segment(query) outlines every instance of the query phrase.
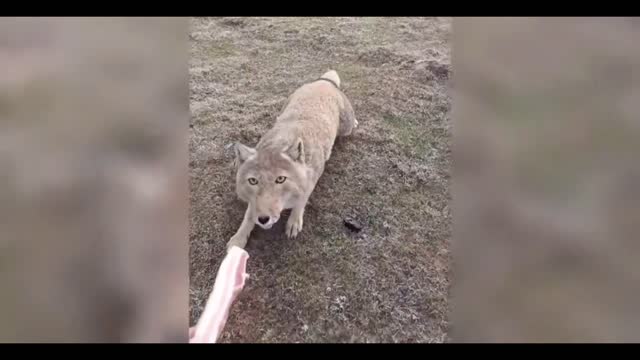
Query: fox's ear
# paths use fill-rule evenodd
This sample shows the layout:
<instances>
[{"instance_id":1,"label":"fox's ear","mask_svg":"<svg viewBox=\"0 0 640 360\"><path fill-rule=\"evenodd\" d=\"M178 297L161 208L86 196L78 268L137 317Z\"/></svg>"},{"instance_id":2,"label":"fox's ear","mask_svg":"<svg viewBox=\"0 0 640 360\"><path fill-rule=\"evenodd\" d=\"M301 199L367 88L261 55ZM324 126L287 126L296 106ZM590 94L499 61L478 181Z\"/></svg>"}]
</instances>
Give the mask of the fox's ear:
<instances>
[{"instance_id":1,"label":"fox's ear","mask_svg":"<svg viewBox=\"0 0 640 360\"><path fill-rule=\"evenodd\" d=\"M303 142L301 138L297 138L293 145L291 146L285 151L288 156L294 161L304 163L305 156L304 151L304 147Z\"/></svg>"},{"instance_id":2,"label":"fox's ear","mask_svg":"<svg viewBox=\"0 0 640 360\"><path fill-rule=\"evenodd\" d=\"M235 149L235 162L236 166L240 165L252 156L255 155L256 151L255 149L247 146L239 142L236 142L234 147Z\"/></svg>"}]
</instances>

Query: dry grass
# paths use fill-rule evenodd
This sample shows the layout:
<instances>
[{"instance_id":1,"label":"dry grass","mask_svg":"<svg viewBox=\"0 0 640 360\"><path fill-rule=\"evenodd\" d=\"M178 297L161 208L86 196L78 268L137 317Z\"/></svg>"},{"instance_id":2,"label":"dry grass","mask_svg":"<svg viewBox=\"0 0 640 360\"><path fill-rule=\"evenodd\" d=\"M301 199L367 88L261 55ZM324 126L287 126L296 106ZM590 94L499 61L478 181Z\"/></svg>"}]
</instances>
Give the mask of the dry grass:
<instances>
[{"instance_id":1,"label":"dry grass","mask_svg":"<svg viewBox=\"0 0 640 360\"><path fill-rule=\"evenodd\" d=\"M338 70L345 92L352 102L361 125L354 136L339 141L306 211L304 230L295 241L287 239L282 231L286 216L270 231L255 229L247 248L251 256L247 267L251 278L233 308L222 341L227 342L443 342L447 338L451 221L449 206L450 126L450 100L447 90L450 68L450 20L433 18L197 18L191 23L191 104L192 118L190 138L191 228L190 232L191 290L191 324L199 317L223 256L226 243L241 222L245 205L235 198L231 143L238 140L254 146L264 131L269 128L288 94L301 84L316 78L329 68ZM365 228L358 234L351 233L342 222L346 216L355 217Z\"/></svg>"}]
</instances>

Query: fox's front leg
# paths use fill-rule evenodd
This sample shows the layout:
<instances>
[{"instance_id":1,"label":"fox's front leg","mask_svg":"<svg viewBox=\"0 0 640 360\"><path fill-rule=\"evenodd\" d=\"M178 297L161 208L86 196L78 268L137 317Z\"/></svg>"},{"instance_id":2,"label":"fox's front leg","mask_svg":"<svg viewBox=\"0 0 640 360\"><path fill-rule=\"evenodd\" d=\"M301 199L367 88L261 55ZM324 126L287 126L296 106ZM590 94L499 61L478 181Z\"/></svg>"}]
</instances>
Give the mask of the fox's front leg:
<instances>
[{"instance_id":1,"label":"fox's front leg","mask_svg":"<svg viewBox=\"0 0 640 360\"><path fill-rule=\"evenodd\" d=\"M244 217L243 221L236 233L235 233L227 244L227 251L233 246L237 246L243 248L246 246L248 239L256 223L253 220L253 211L252 207L248 204Z\"/></svg>"},{"instance_id":2,"label":"fox's front leg","mask_svg":"<svg viewBox=\"0 0 640 360\"><path fill-rule=\"evenodd\" d=\"M287 222L286 233L289 238L294 238L301 232L303 225L303 220L305 208L308 202L311 193L311 189L303 195L292 209L291 213Z\"/></svg>"}]
</instances>

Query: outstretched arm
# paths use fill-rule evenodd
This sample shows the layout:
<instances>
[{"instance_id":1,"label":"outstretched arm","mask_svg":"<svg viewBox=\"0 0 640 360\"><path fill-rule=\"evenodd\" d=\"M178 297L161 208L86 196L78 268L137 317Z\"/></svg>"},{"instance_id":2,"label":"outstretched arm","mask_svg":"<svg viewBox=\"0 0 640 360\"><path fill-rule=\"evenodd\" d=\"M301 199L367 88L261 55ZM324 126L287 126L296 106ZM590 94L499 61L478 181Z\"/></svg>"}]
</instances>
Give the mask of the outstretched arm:
<instances>
[{"instance_id":1,"label":"outstretched arm","mask_svg":"<svg viewBox=\"0 0 640 360\"><path fill-rule=\"evenodd\" d=\"M239 247L233 246L229 250L220 267L214 285L213 290L208 300L204 310L197 324L194 328L189 329L190 343L215 343L221 334L229 314L230 309L237 296L243 288L247 277L246 270L246 264L249 257L248 253Z\"/></svg>"}]
</instances>

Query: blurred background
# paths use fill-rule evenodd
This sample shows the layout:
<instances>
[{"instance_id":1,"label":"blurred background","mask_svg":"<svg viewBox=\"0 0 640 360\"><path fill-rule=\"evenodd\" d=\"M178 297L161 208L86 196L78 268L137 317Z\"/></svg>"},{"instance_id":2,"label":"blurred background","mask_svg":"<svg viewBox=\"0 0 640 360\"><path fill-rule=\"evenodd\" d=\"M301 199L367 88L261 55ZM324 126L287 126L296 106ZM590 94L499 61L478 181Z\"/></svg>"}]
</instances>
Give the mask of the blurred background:
<instances>
[{"instance_id":1,"label":"blurred background","mask_svg":"<svg viewBox=\"0 0 640 360\"><path fill-rule=\"evenodd\" d=\"M187 20L178 18L3 18L0 22L0 66L3 70L0 78L0 342L187 342L188 312L188 232L187 131L188 127Z\"/></svg>"},{"instance_id":2,"label":"blurred background","mask_svg":"<svg viewBox=\"0 0 640 360\"><path fill-rule=\"evenodd\" d=\"M635 18L463 18L454 20L453 67L454 170L453 175L453 251L455 267L452 295L452 341L475 342L632 342L640 340L640 243L637 236L640 223L640 116L640 47L636 46L640 33L640 22Z\"/></svg>"}]
</instances>

